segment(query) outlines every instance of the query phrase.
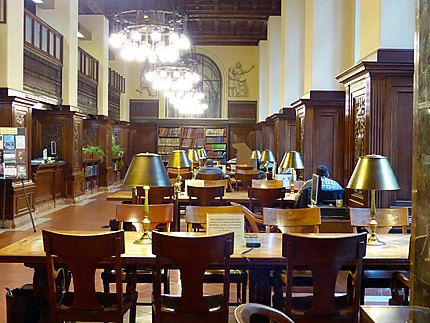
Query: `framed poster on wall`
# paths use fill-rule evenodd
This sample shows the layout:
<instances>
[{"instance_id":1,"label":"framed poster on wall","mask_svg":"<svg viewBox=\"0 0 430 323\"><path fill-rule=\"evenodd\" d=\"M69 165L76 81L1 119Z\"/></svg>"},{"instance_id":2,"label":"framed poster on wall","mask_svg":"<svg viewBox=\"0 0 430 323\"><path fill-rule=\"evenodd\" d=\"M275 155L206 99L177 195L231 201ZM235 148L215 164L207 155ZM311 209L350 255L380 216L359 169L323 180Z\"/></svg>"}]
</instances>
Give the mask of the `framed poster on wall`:
<instances>
[{"instance_id":1,"label":"framed poster on wall","mask_svg":"<svg viewBox=\"0 0 430 323\"><path fill-rule=\"evenodd\" d=\"M0 179L24 179L28 178L27 169L28 171L27 162L26 132L26 129L22 127L0 127Z\"/></svg>"}]
</instances>

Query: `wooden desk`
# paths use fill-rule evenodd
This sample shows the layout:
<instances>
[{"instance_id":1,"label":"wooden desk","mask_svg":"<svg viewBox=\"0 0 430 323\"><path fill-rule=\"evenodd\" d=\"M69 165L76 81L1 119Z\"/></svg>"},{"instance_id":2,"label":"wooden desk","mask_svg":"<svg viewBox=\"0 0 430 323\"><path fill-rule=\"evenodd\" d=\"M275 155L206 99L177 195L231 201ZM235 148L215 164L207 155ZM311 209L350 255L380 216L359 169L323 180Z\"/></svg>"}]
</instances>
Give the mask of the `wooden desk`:
<instances>
[{"instance_id":1,"label":"wooden desk","mask_svg":"<svg viewBox=\"0 0 430 323\"><path fill-rule=\"evenodd\" d=\"M360 312L361 322L364 323L382 323L425 322L430 322L430 309L422 309L406 306L361 306Z\"/></svg>"}]
</instances>

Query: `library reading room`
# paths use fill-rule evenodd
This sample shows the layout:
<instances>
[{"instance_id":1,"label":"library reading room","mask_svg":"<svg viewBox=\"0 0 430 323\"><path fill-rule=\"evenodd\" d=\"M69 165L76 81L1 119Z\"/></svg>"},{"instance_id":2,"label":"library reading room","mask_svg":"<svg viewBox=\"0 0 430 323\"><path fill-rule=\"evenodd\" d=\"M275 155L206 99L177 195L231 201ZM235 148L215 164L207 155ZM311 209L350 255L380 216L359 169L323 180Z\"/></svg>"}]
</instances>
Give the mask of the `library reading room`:
<instances>
[{"instance_id":1,"label":"library reading room","mask_svg":"<svg viewBox=\"0 0 430 323\"><path fill-rule=\"evenodd\" d=\"M14 323L55 322L226 322L298 322L429 323L430 315L430 0L0 0L0 322Z\"/></svg>"}]
</instances>

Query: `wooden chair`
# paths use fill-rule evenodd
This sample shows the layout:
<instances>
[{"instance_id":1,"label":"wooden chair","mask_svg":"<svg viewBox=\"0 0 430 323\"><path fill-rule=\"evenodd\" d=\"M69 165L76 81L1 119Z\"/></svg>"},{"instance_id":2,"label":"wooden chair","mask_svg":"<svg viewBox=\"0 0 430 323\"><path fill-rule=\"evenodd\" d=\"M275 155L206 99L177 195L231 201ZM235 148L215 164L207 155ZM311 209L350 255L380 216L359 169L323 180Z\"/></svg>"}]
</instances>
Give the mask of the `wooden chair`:
<instances>
[{"instance_id":1,"label":"wooden chair","mask_svg":"<svg viewBox=\"0 0 430 323\"><path fill-rule=\"evenodd\" d=\"M205 229L206 229L206 217L208 213L229 214L236 214L243 213L243 208L237 204L233 206L187 206L185 218L187 225L187 231L190 232L194 230L194 226L199 225ZM233 305L241 304L246 302L246 295L247 275L246 271L240 270L230 270L230 282L237 285L237 303L230 303ZM216 270L210 270L205 273L204 282L207 283L218 283L222 282L222 276L220 272Z\"/></svg>"},{"instance_id":2,"label":"wooden chair","mask_svg":"<svg viewBox=\"0 0 430 323\"><path fill-rule=\"evenodd\" d=\"M236 190L240 190L242 188L243 190L247 190L252 184L252 179L258 179L259 175L259 174L258 170L242 170L236 171L235 177L236 181Z\"/></svg>"},{"instance_id":3,"label":"wooden chair","mask_svg":"<svg viewBox=\"0 0 430 323\"><path fill-rule=\"evenodd\" d=\"M158 187L151 187L149 191L149 204L173 203L174 199L174 187L172 186L162 186ZM142 201L144 200L144 195L145 195L143 187L137 187L137 195L141 197Z\"/></svg>"},{"instance_id":4,"label":"wooden chair","mask_svg":"<svg viewBox=\"0 0 430 323\"><path fill-rule=\"evenodd\" d=\"M248 187L248 195L250 203L250 208L253 213L256 205L257 205L263 208L266 207L274 207L276 204L282 207L284 198L285 198L286 190L284 187L274 188L260 188Z\"/></svg>"},{"instance_id":5,"label":"wooden chair","mask_svg":"<svg viewBox=\"0 0 430 323\"><path fill-rule=\"evenodd\" d=\"M255 167L253 166L249 166L245 164L239 164L237 165L236 166L236 171L251 170L255 170Z\"/></svg>"},{"instance_id":6,"label":"wooden chair","mask_svg":"<svg viewBox=\"0 0 430 323\"><path fill-rule=\"evenodd\" d=\"M389 299L389 305L398 305L409 306L409 291L411 287L411 280L408 274L401 272L396 271L392 273L390 285L391 293L391 299Z\"/></svg>"},{"instance_id":7,"label":"wooden chair","mask_svg":"<svg viewBox=\"0 0 430 323\"><path fill-rule=\"evenodd\" d=\"M141 232L142 230L143 211L144 205L134 204L117 204L116 209L116 218L120 225L120 229L128 231L136 231ZM155 204L149 206L150 231L154 230L158 225L163 224L165 225L165 231L170 232L172 221L173 223L174 204ZM109 293L110 284L115 283L116 270L109 270L107 269L102 272L101 276L103 283L104 291ZM153 283L154 276L152 270L153 269L139 269L137 272L137 283ZM169 293L170 289L169 282L169 273L167 269L164 268L162 278L165 293ZM138 305L151 305L152 303L139 302Z\"/></svg>"},{"instance_id":8,"label":"wooden chair","mask_svg":"<svg viewBox=\"0 0 430 323\"><path fill-rule=\"evenodd\" d=\"M293 234L283 234L282 255L288 259L286 268L287 276L287 282L285 306L285 313L296 321L303 322L307 321L328 322L358 322L362 265L363 258L366 250L366 234L357 234L330 237L297 235ZM298 266L305 266L311 270L313 275L313 296L307 296L293 297L293 270ZM354 288L351 295L335 296L336 279L339 271L346 263L353 266L356 274Z\"/></svg>"},{"instance_id":9,"label":"wooden chair","mask_svg":"<svg viewBox=\"0 0 430 323\"><path fill-rule=\"evenodd\" d=\"M279 188L284 187L283 182L283 180L274 180L256 179L252 179L252 185L250 185L254 188Z\"/></svg>"},{"instance_id":10,"label":"wooden chair","mask_svg":"<svg viewBox=\"0 0 430 323\"><path fill-rule=\"evenodd\" d=\"M402 234L406 234L409 223L408 208L376 208L377 233L386 233L394 227L401 227ZM363 273L361 288L362 288L361 295L361 303L364 304L365 290L367 288L390 288L391 278L394 272L393 270L365 270ZM350 208L350 219L353 230L356 234L358 227L368 227L370 220L370 208Z\"/></svg>"},{"instance_id":11,"label":"wooden chair","mask_svg":"<svg viewBox=\"0 0 430 323\"><path fill-rule=\"evenodd\" d=\"M225 191L229 188L229 184L227 179L222 179L224 180L204 180L204 187L222 186L223 186Z\"/></svg>"},{"instance_id":12,"label":"wooden chair","mask_svg":"<svg viewBox=\"0 0 430 323\"><path fill-rule=\"evenodd\" d=\"M218 205L222 204L222 198L224 195L224 186L199 187L193 186L188 186L189 205L199 205L203 206L214 205ZM195 197L195 199L192 198Z\"/></svg>"},{"instance_id":13,"label":"wooden chair","mask_svg":"<svg viewBox=\"0 0 430 323\"><path fill-rule=\"evenodd\" d=\"M296 233L301 232L307 227L311 229L313 233L318 233L321 222L321 217L320 208L288 209L263 208L263 221L266 228L267 233L271 232L271 227L276 226L283 233Z\"/></svg>"},{"instance_id":14,"label":"wooden chair","mask_svg":"<svg viewBox=\"0 0 430 323\"><path fill-rule=\"evenodd\" d=\"M306 182L306 181L301 180L298 180L294 181L294 191L297 192L303 187Z\"/></svg>"},{"instance_id":15,"label":"wooden chair","mask_svg":"<svg viewBox=\"0 0 430 323\"><path fill-rule=\"evenodd\" d=\"M387 233L393 227L401 227L402 233L406 234L409 223L408 208L376 208L377 233ZM350 208L350 215L351 225L353 228L354 232L357 232L357 227L368 227L370 220L370 208Z\"/></svg>"},{"instance_id":16,"label":"wooden chair","mask_svg":"<svg viewBox=\"0 0 430 323\"><path fill-rule=\"evenodd\" d=\"M263 226L263 219L262 215L259 215L254 213L248 208L243 205L240 204L235 202L231 202L232 207L233 206L237 206L241 207L242 211L245 215L245 219L249 225L250 230L247 229L247 224L245 224L245 228L246 232L259 233L260 231L258 225Z\"/></svg>"},{"instance_id":17,"label":"wooden chair","mask_svg":"<svg viewBox=\"0 0 430 323\"><path fill-rule=\"evenodd\" d=\"M222 173L214 174L210 174L198 173L197 171L196 178L196 179L211 180L221 180L223 179L223 175Z\"/></svg>"},{"instance_id":18,"label":"wooden chair","mask_svg":"<svg viewBox=\"0 0 430 323\"><path fill-rule=\"evenodd\" d=\"M124 231L119 231L93 235L76 235L43 230L42 232L44 248L46 254L47 274L51 322L68 321L96 321L123 322L123 315L130 309L130 322L136 322L136 303L137 299L135 270L129 268L128 282L126 292L123 292L122 267L121 254L125 253L124 238ZM116 293L110 293L96 292L95 283L95 271L102 261L104 265L109 262L115 269L117 274L115 275ZM57 256L62 259L71 273L74 288L74 292L64 291L63 295L58 295L58 289L55 283L55 275L54 260Z\"/></svg>"},{"instance_id":19,"label":"wooden chair","mask_svg":"<svg viewBox=\"0 0 430 323\"><path fill-rule=\"evenodd\" d=\"M153 318L153 322L208 322L228 322L229 310L228 306L230 275L230 257L233 253L234 233L229 233L213 236L190 237L166 235L162 233L154 232L152 236L152 252L156 257L155 270ZM181 284L181 295L169 295L161 294L161 269L166 263L175 265L180 270ZM223 281L223 293L218 295L203 295L204 274L209 265L219 264L224 268Z\"/></svg>"},{"instance_id":20,"label":"wooden chair","mask_svg":"<svg viewBox=\"0 0 430 323\"><path fill-rule=\"evenodd\" d=\"M294 323L286 314L280 311L269 306L255 303L248 303L246 304L242 304L237 307L234 312L237 323L251 323L251 317L254 315L267 318L272 322L283 323Z\"/></svg>"}]
</instances>

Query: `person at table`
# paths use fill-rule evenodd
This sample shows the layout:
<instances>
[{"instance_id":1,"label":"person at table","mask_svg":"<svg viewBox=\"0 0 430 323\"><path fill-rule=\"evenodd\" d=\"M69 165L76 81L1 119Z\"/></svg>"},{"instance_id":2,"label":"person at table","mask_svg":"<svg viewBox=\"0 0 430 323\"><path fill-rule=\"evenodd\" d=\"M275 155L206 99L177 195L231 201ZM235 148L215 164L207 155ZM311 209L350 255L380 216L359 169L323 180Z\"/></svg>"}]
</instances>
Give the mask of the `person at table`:
<instances>
[{"instance_id":1,"label":"person at table","mask_svg":"<svg viewBox=\"0 0 430 323\"><path fill-rule=\"evenodd\" d=\"M196 172L196 177L198 177L198 174L222 174L222 179L225 179L226 178L226 174L223 172L221 168L217 167L215 167L212 159L207 159L205 163L205 166L200 167L197 173Z\"/></svg>"},{"instance_id":2,"label":"person at table","mask_svg":"<svg viewBox=\"0 0 430 323\"><path fill-rule=\"evenodd\" d=\"M341 185L336 181L329 178L329 170L327 166L323 165L318 165L315 170L315 174L319 175L321 184L320 191L329 192L333 192L333 200L339 199L343 199L343 189ZM308 179L305 183L301 189L300 189L296 195L296 202L294 206L295 208L306 207L310 204L310 195L312 188L312 179Z\"/></svg>"}]
</instances>

